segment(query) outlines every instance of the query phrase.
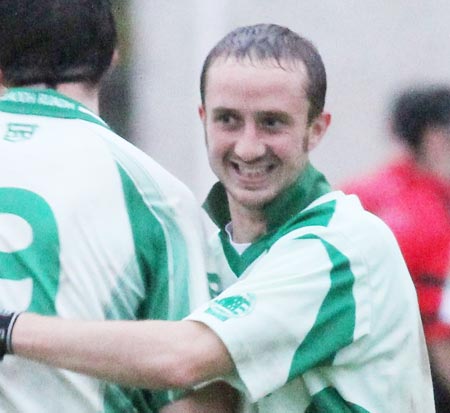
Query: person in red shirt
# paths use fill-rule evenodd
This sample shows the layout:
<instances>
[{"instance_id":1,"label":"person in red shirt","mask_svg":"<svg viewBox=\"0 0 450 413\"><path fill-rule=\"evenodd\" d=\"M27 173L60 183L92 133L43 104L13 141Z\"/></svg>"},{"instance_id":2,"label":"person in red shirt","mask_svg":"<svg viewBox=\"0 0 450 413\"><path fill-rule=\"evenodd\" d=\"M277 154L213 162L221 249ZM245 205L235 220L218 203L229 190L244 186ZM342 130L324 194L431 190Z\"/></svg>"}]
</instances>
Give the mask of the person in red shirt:
<instances>
[{"instance_id":1,"label":"person in red shirt","mask_svg":"<svg viewBox=\"0 0 450 413\"><path fill-rule=\"evenodd\" d=\"M403 152L401 156L370 175L350 182L342 186L344 192L358 195L364 207L384 220L393 231L398 241L416 287L430 357L435 389L436 413L450 412L450 285L449 281L450 269L450 87L435 85L405 90L395 97L391 111L390 128L394 136L402 144ZM445 293L447 283L449 292Z\"/></svg>"}]
</instances>

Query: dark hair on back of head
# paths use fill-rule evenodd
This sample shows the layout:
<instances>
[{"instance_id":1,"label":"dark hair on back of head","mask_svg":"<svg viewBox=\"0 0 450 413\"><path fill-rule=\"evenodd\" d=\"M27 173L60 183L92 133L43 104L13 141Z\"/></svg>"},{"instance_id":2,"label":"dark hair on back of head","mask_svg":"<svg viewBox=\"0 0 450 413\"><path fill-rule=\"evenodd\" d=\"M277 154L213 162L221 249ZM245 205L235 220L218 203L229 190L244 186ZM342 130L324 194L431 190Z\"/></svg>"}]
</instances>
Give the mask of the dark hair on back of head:
<instances>
[{"instance_id":1,"label":"dark hair on back of head","mask_svg":"<svg viewBox=\"0 0 450 413\"><path fill-rule=\"evenodd\" d=\"M3 74L4 83L8 86L20 86L43 83L53 87L60 83L81 81L96 84L110 66L117 40L115 24L109 0L0 0L0 68Z\"/></svg>"},{"instance_id":2,"label":"dark hair on back of head","mask_svg":"<svg viewBox=\"0 0 450 413\"><path fill-rule=\"evenodd\" d=\"M258 24L238 28L226 35L210 52L204 62L200 80L200 90L202 102L204 105L207 79L207 73L211 65L219 58L225 58L232 57L238 59L248 58L254 61L275 60L281 68L286 63L302 62L307 70L308 80L306 93L311 107L308 115L310 122L323 111L327 85L325 68L320 55L314 45L308 40L287 28L273 24Z\"/></svg>"},{"instance_id":3,"label":"dark hair on back of head","mask_svg":"<svg viewBox=\"0 0 450 413\"><path fill-rule=\"evenodd\" d=\"M432 85L421 87L408 89L396 95L393 101L391 111L391 118L392 130L395 135L410 146L416 152L420 150L423 137L426 130L431 127L443 127L450 126L450 86Z\"/></svg>"}]
</instances>

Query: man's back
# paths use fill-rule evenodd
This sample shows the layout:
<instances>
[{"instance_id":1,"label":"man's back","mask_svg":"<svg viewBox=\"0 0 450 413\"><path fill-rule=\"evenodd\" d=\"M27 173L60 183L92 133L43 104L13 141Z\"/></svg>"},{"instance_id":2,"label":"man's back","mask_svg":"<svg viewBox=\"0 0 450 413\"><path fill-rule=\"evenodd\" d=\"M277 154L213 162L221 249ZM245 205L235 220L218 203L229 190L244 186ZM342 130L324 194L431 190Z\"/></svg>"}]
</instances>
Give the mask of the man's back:
<instances>
[{"instance_id":1,"label":"man's back","mask_svg":"<svg viewBox=\"0 0 450 413\"><path fill-rule=\"evenodd\" d=\"M207 298L202 255L201 232L193 198L183 186L160 167L138 150L112 133L98 117L76 102L52 91L13 89L0 102L0 307L77 319L135 319L139 318L178 319L187 314L191 306ZM0 412L99 412L148 411L159 402L138 390L127 390L70 372L49 368L32 362L6 357L0 373ZM190 294L188 282L193 282Z\"/></svg>"}]
</instances>

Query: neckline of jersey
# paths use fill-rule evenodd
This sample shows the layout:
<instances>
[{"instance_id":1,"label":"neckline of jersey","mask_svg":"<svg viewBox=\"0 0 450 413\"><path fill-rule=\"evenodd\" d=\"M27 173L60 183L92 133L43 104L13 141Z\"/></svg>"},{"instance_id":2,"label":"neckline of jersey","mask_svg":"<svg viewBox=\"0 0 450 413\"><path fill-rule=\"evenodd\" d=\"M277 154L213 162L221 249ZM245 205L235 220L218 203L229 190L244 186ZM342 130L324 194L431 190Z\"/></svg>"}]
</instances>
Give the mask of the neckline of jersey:
<instances>
[{"instance_id":1,"label":"neckline of jersey","mask_svg":"<svg viewBox=\"0 0 450 413\"><path fill-rule=\"evenodd\" d=\"M98 116L89 109L79 102L64 95L52 89L14 88L10 88L0 99L0 111L19 114L32 115L71 119L82 119L105 127L109 129L109 126Z\"/></svg>"}]
</instances>

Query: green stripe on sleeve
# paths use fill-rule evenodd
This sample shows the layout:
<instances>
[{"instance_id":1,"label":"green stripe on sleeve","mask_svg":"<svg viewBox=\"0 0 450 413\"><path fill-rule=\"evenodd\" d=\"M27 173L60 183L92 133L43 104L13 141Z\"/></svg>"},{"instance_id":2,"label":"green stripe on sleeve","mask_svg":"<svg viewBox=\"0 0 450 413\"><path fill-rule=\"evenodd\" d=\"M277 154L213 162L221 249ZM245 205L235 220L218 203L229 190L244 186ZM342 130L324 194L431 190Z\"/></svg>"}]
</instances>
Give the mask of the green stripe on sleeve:
<instances>
[{"instance_id":1,"label":"green stripe on sleeve","mask_svg":"<svg viewBox=\"0 0 450 413\"><path fill-rule=\"evenodd\" d=\"M305 413L324 413L322 412L331 413L368 413L370 412L361 407L355 404L349 402L343 399L336 389L332 387L328 387L313 396L311 403L305 411Z\"/></svg>"},{"instance_id":2,"label":"green stripe on sleeve","mask_svg":"<svg viewBox=\"0 0 450 413\"><path fill-rule=\"evenodd\" d=\"M333 361L338 350L344 347L352 342L355 328L355 300L353 295L354 275L350 268L350 263L347 257L331 244L317 236L312 234L308 234L297 239L315 239L321 241L327 252L333 267L330 272L331 286L319 310L315 323L295 353L289 375L289 380L298 376L310 369L319 366L330 365Z\"/></svg>"}]
</instances>

